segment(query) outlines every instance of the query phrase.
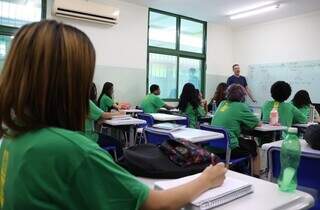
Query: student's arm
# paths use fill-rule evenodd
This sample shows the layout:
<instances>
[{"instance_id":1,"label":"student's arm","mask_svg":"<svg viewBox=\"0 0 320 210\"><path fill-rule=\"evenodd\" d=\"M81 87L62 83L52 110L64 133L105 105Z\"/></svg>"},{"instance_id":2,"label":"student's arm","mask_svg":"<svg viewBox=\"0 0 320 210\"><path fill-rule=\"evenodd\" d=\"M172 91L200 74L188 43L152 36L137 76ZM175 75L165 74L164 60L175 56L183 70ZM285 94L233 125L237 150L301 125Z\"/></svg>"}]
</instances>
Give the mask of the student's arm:
<instances>
[{"instance_id":1,"label":"student's arm","mask_svg":"<svg viewBox=\"0 0 320 210\"><path fill-rule=\"evenodd\" d=\"M248 128L252 129L260 125L261 125L259 119L251 112L249 108L246 104L242 104L243 107L241 108L240 115L240 120L242 124L243 125Z\"/></svg>"},{"instance_id":2,"label":"student's arm","mask_svg":"<svg viewBox=\"0 0 320 210\"><path fill-rule=\"evenodd\" d=\"M169 110L176 108L167 104L164 104L164 106L163 107Z\"/></svg>"},{"instance_id":3,"label":"student's arm","mask_svg":"<svg viewBox=\"0 0 320 210\"><path fill-rule=\"evenodd\" d=\"M200 177L193 181L184 185L178 187L163 191L156 191L154 190L150 191L149 195L147 199L141 208L143 210L173 210L180 209L203 193L211 188L217 187L221 185L225 178L225 174L227 170L224 165L221 163L215 166L209 166L200 176Z\"/></svg>"},{"instance_id":4,"label":"student's arm","mask_svg":"<svg viewBox=\"0 0 320 210\"><path fill-rule=\"evenodd\" d=\"M296 123L306 123L308 122L308 118L297 108L293 105L292 104L293 118L293 122Z\"/></svg>"}]
</instances>

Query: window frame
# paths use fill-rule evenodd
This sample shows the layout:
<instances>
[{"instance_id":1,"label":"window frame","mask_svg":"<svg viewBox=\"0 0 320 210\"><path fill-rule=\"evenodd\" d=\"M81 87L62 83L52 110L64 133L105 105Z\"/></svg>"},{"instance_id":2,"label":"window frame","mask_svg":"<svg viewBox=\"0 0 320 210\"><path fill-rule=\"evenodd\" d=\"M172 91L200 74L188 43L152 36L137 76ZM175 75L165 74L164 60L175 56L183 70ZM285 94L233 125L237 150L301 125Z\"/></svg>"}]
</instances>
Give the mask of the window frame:
<instances>
[{"instance_id":1,"label":"window frame","mask_svg":"<svg viewBox=\"0 0 320 210\"><path fill-rule=\"evenodd\" d=\"M0 25L0 35L11 36L12 36L16 33L19 28L17 27L8 26L4 25ZM41 20L46 19L47 9L47 0L41 0Z\"/></svg>"},{"instance_id":2,"label":"window frame","mask_svg":"<svg viewBox=\"0 0 320 210\"><path fill-rule=\"evenodd\" d=\"M147 43L147 67L146 82L147 80L146 87L146 94L150 93L149 92L149 57L150 53L177 56L177 76L176 93L177 97L175 99L171 98L165 98L162 100L175 102L178 101L179 95L179 83L180 57L185 58L197 59L202 61L201 76L201 92L205 97L206 77L206 63L207 41L207 22L200 20L168 12L156 9L149 8L148 15L148 20ZM149 46L149 40L150 18L150 12L155 12L161 14L171 16L176 18L176 48L174 49L164 48L152 46ZM197 22L203 24L203 40L202 53L191 52L180 50L180 41L181 21L182 19Z\"/></svg>"}]
</instances>

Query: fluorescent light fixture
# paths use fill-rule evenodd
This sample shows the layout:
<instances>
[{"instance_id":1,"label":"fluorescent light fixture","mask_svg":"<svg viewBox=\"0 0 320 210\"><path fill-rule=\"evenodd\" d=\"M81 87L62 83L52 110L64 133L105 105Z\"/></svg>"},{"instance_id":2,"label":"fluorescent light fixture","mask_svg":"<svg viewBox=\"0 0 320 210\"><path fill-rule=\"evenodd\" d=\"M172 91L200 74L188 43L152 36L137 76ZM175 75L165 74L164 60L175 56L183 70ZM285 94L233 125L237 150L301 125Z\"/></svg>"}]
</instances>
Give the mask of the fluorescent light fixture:
<instances>
[{"instance_id":1,"label":"fluorescent light fixture","mask_svg":"<svg viewBox=\"0 0 320 210\"><path fill-rule=\"evenodd\" d=\"M233 20L247 17L256 15L271 11L278 9L280 6L280 4L276 4L274 5L268 6L246 12L239 13L231 16L230 15L230 19Z\"/></svg>"},{"instance_id":2,"label":"fluorescent light fixture","mask_svg":"<svg viewBox=\"0 0 320 210\"><path fill-rule=\"evenodd\" d=\"M260 2L249 6L234 10L229 11L226 15L230 16L233 15L240 13L246 12L249 11L260 8L266 6L270 5L276 2L274 1L262 1L264 2Z\"/></svg>"}]
</instances>

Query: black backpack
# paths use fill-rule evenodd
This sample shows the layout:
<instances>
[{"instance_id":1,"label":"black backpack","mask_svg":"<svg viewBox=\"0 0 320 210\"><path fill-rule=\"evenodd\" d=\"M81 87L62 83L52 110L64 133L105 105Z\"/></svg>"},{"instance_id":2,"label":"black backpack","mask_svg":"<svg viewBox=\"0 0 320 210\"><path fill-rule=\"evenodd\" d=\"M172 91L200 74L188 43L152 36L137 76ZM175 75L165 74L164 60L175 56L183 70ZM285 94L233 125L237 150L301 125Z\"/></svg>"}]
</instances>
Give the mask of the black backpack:
<instances>
[{"instance_id":1,"label":"black backpack","mask_svg":"<svg viewBox=\"0 0 320 210\"><path fill-rule=\"evenodd\" d=\"M123 157L118 161L119 164L131 173L136 176L152 178L165 179L173 179L195 174L202 172L205 168L211 164L210 162L195 164L183 167L180 166L171 161L167 155L157 146L152 144L142 144L131 147L124 151Z\"/></svg>"},{"instance_id":2,"label":"black backpack","mask_svg":"<svg viewBox=\"0 0 320 210\"><path fill-rule=\"evenodd\" d=\"M312 148L316 150L320 150L320 125L310 125L306 130L304 136L304 138L306 141L310 146Z\"/></svg>"}]
</instances>

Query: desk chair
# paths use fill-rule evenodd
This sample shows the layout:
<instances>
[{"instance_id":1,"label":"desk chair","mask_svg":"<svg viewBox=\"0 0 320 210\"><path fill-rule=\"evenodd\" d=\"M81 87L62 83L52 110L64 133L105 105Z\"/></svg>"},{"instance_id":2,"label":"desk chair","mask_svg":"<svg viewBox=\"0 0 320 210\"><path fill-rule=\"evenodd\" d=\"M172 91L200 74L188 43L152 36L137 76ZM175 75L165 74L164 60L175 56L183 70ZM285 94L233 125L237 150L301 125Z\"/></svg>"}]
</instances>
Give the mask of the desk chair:
<instances>
[{"instance_id":1,"label":"desk chair","mask_svg":"<svg viewBox=\"0 0 320 210\"><path fill-rule=\"evenodd\" d=\"M297 174L298 187L301 187L301 191L306 191L311 194L315 197L315 207L311 210L320 210L320 167L319 169L320 161L320 156L310 153L302 152L300 158L300 162ZM280 156L281 148L277 147L271 147L268 151L268 169L269 173L268 175L268 179L275 182L279 176L281 171Z\"/></svg>"},{"instance_id":2,"label":"desk chair","mask_svg":"<svg viewBox=\"0 0 320 210\"><path fill-rule=\"evenodd\" d=\"M215 148L224 150L224 151L226 155L224 159L222 159L223 163L224 161L227 167L238 164L242 162L248 162L249 164L250 171L249 174L253 175L252 168L252 160L250 156L246 156L238 158L231 158L231 150L229 146L229 142L230 142L229 138L229 134L227 130L223 128L209 125L203 125L200 125L200 129L203 130L215 132L220 133L224 135L224 137L223 139L219 139L213 140L208 143L208 146Z\"/></svg>"},{"instance_id":3,"label":"desk chair","mask_svg":"<svg viewBox=\"0 0 320 210\"><path fill-rule=\"evenodd\" d=\"M146 127L144 130L144 137L147 143L158 145L163 143L166 140L170 139L174 139L174 138L171 134L167 132L163 132L150 127Z\"/></svg>"},{"instance_id":4,"label":"desk chair","mask_svg":"<svg viewBox=\"0 0 320 210\"><path fill-rule=\"evenodd\" d=\"M101 147L108 152L113 152L114 158L116 162L118 159L117 155L116 148L115 146L109 146L105 147Z\"/></svg>"},{"instance_id":5,"label":"desk chair","mask_svg":"<svg viewBox=\"0 0 320 210\"><path fill-rule=\"evenodd\" d=\"M176 120L175 123L177 124L187 126L185 127L190 127L189 124L190 124L189 119L187 116L183 115L183 116L187 118L183 120Z\"/></svg>"},{"instance_id":6,"label":"desk chair","mask_svg":"<svg viewBox=\"0 0 320 210\"><path fill-rule=\"evenodd\" d=\"M135 138L135 142L137 142L137 140L139 140L139 144L140 144L143 138L143 129L147 127L152 127L154 123L154 119L153 118L150 114L142 113L137 113L137 118L140 119L144 120L148 123L141 125L139 125L136 132Z\"/></svg>"}]
</instances>

